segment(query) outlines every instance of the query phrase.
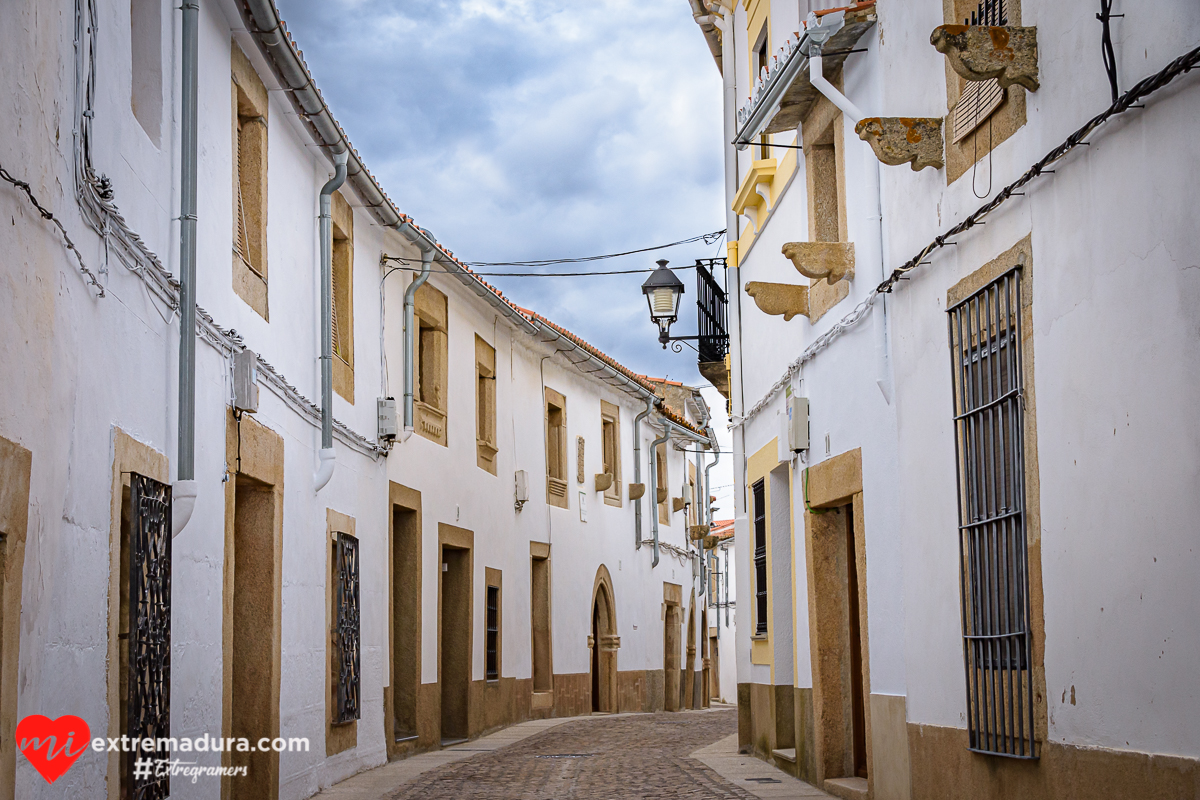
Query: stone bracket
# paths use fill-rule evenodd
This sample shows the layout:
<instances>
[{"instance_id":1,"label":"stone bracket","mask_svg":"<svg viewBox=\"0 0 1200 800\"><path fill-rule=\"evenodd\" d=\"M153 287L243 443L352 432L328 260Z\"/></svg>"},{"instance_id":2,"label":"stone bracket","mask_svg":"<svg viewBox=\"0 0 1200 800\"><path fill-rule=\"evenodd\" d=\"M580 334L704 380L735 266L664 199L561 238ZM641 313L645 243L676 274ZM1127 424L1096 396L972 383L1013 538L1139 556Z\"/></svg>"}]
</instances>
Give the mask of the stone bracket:
<instances>
[{"instance_id":1,"label":"stone bracket","mask_svg":"<svg viewBox=\"0 0 1200 800\"><path fill-rule=\"evenodd\" d=\"M816 280L824 278L831 286L839 281L852 279L854 275L855 253L853 243L835 242L791 242L783 244L782 254L791 260L796 269L804 276Z\"/></svg>"},{"instance_id":2,"label":"stone bracket","mask_svg":"<svg viewBox=\"0 0 1200 800\"><path fill-rule=\"evenodd\" d=\"M594 485L595 491L601 492L606 491L614 484L614 477L612 473L598 473L594 475Z\"/></svg>"},{"instance_id":3,"label":"stone bracket","mask_svg":"<svg viewBox=\"0 0 1200 800\"><path fill-rule=\"evenodd\" d=\"M683 510L687 504L686 498L681 497L672 498L672 512L679 512Z\"/></svg>"},{"instance_id":4,"label":"stone bracket","mask_svg":"<svg viewBox=\"0 0 1200 800\"><path fill-rule=\"evenodd\" d=\"M778 283L750 282L745 285L745 292L754 299L756 304L761 311L769 315L783 315L785 321L789 321L796 315L809 316L809 287Z\"/></svg>"},{"instance_id":5,"label":"stone bracket","mask_svg":"<svg viewBox=\"0 0 1200 800\"><path fill-rule=\"evenodd\" d=\"M1039 89L1036 34L1036 27L944 25L934 29L929 42L940 52L945 54L952 69L963 78L970 81L981 81L995 77L1003 89L1017 83L1032 92Z\"/></svg>"},{"instance_id":6,"label":"stone bracket","mask_svg":"<svg viewBox=\"0 0 1200 800\"><path fill-rule=\"evenodd\" d=\"M855 132L870 145L881 162L888 165L897 166L909 163L914 172L927 167L942 168L944 164L943 149L942 118L918 118L874 117L861 120L855 127Z\"/></svg>"},{"instance_id":7,"label":"stone bracket","mask_svg":"<svg viewBox=\"0 0 1200 800\"><path fill-rule=\"evenodd\" d=\"M639 499L644 495L646 487L645 483L631 483L629 486L629 495L630 499L635 501Z\"/></svg>"}]
</instances>

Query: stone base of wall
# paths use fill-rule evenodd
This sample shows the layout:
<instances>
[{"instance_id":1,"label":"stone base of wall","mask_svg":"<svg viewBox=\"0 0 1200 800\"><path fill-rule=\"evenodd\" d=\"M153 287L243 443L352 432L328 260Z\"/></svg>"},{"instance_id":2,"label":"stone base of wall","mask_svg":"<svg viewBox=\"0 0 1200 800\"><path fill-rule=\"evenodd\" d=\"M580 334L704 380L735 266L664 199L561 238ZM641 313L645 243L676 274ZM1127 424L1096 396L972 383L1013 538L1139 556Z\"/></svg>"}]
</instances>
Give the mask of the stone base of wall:
<instances>
[{"instance_id":1,"label":"stone base of wall","mask_svg":"<svg viewBox=\"0 0 1200 800\"><path fill-rule=\"evenodd\" d=\"M982 755L968 751L967 730L908 723L913 799L967 797L977 800L1006 800L1019 797L1023 800L1055 800L1063 798L1103 798L1149 800L1174 800L1200 797L1200 760L1130 751L1075 747L1053 742L1043 743L1039 760L1029 761Z\"/></svg>"},{"instance_id":2,"label":"stone base of wall","mask_svg":"<svg viewBox=\"0 0 1200 800\"><path fill-rule=\"evenodd\" d=\"M794 762L773 758L773 750L796 748L798 757L800 752L795 723L798 713L803 712L796 692L806 692L809 721L805 725L811 731L811 689L796 690L790 685L738 684L739 728L739 750L769 761L790 774L797 775L800 770L800 758ZM810 747L805 746L806 757L811 760Z\"/></svg>"}]
</instances>

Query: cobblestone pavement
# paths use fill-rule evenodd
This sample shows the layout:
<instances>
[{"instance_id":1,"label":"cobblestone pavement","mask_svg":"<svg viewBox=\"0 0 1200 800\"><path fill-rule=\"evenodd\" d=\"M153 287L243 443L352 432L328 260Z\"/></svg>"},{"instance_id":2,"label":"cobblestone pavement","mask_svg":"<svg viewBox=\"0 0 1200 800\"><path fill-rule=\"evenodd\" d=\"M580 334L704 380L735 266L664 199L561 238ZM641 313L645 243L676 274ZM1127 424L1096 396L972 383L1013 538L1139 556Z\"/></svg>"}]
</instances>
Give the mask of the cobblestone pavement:
<instances>
[{"instance_id":1,"label":"cobblestone pavement","mask_svg":"<svg viewBox=\"0 0 1200 800\"><path fill-rule=\"evenodd\" d=\"M756 796L732 784L688 754L736 732L736 710L715 710L697 713L637 715L565 723L505 748L432 769L388 795L393 800L424 799L483 800L539 800L631 798L731 798L754 800Z\"/></svg>"}]
</instances>

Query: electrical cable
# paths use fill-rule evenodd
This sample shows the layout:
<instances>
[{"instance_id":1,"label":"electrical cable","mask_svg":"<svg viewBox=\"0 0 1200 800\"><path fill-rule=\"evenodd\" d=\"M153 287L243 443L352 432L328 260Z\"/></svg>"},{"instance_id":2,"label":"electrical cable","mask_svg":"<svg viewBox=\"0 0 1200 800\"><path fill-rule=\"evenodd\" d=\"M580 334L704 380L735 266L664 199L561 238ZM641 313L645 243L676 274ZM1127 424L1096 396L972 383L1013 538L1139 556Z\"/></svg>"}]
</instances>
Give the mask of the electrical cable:
<instances>
[{"instance_id":1,"label":"electrical cable","mask_svg":"<svg viewBox=\"0 0 1200 800\"><path fill-rule=\"evenodd\" d=\"M613 275L650 273L655 269L643 268L636 269L578 272L552 273L520 273L498 272L478 272L471 270L470 275L477 277L518 277L523 278L532 277L547 278L570 277L585 277ZM387 272L398 271L420 272L420 268L407 266L411 262L403 258L384 255L382 260L405 264L406 266L389 267ZM695 269L696 265L692 264L672 268L676 270ZM450 274L450 270L440 270L444 274Z\"/></svg>"},{"instance_id":2,"label":"electrical cable","mask_svg":"<svg viewBox=\"0 0 1200 800\"><path fill-rule=\"evenodd\" d=\"M473 262L463 262L467 267L533 266L548 266L557 264L584 263L620 257L659 250L686 244L702 241L707 245L712 243L726 232L722 230L712 232L665 244L616 253L572 258L544 259L521 261Z\"/></svg>"},{"instance_id":3,"label":"electrical cable","mask_svg":"<svg viewBox=\"0 0 1200 800\"><path fill-rule=\"evenodd\" d=\"M0 164L0 178L24 192L30 202L38 212L42 218L54 224L58 229L67 247L74 255L81 271L86 276L89 284L97 288L98 297L106 297L105 288L100 284L95 275L86 265L82 255L74 243L61 222L50 211L43 207L33 193L29 184L14 177Z\"/></svg>"}]
</instances>

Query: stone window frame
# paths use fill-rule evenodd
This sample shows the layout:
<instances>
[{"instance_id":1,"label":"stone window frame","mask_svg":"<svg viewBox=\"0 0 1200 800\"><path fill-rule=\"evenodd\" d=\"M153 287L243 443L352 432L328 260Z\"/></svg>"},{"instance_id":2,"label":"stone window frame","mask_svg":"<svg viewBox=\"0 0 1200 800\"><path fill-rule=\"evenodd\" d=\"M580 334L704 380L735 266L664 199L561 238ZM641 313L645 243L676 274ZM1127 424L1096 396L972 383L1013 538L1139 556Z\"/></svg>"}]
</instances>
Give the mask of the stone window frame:
<instances>
[{"instance_id":1,"label":"stone window frame","mask_svg":"<svg viewBox=\"0 0 1200 800\"><path fill-rule=\"evenodd\" d=\"M671 500L669 488L669 454L667 448L667 443L661 443L655 450L656 465L655 480L656 493L662 495L665 489L665 496L661 501L656 497L652 500L656 503L659 523L669 525L671 521L670 517L671 511Z\"/></svg>"},{"instance_id":2,"label":"stone window frame","mask_svg":"<svg viewBox=\"0 0 1200 800\"><path fill-rule=\"evenodd\" d=\"M484 619L484 673L486 683L495 684L501 680L503 668L503 599L502 570L485 566ZM493 589L496 593L495 620L495 670L491 670L488 661L491 649L489 639L493 632L489 616L491 612L491 596Z\"/></svg>"},{"instance_id":3,"label":"stone window frame","mask_svg":"<svg viewBox=\"0 0 1200 800\"><path fill-rule=\"evenodd\" d=\"M417 329L414 336L414 391L415 427L418 434L442 446L448 446L447 434L448 422L448 301L446 295L432 286L428 281L417 289L414 296L414 310Z\"/></svg>"},{"instance_id":4,"label":"stone window frame","mask_svg":"<svg viewBox=\"0 0 1200 800\"><path fill-rule=\"evenodd\" d=\"M32 452L21 445L0 436L0 574L3 578L0 588L0 734L5 742L14 742L17 722L18 673L19 665L21 601L25 545L27 536ZM16 748L11 746L0 749L0 797L15 797Z\"/></svg>"},{"instance_id":5,"label":"stone window frame","mask_svg":"<svg viewBox=\"0 0 1200 800\"><path fill-rule=\"evenodd\" d=\"M569 507L568 483L569 479L567 408L565 396L549 387L544 388L545 399L544 410L545 422L547 501L549 505L565 509Z\"/></svg>"},{"instance_id":6,"label":"stone window frame","mask_svg":"<svg viewBox=\"0 0 1200 800\"><path fill-rule=\"evenodd\" d=\"M267 222L269 102L268 92L253 66L237 43L233 41L231 45L232 239L233 287L236 293L265 320L269 321L268 293Z\"/></svg>"},{"instance_id":7,"label":"stone window frame","mask_svg":"<svg viewBox=\"0 0 1200 800\"><path fill-rule=\"evenodd\" d=\"M819 96L801 123L801 136L804 154L809 242L848 242L847 185L845 170L845 134L844 115L825 96ZM848 296L850 280L840 280L832 285L824 278L814 278L809 281L809 323L813 324ZM843 71L839 69L831 81L840 91L843 81Z\"/></svg>"},{"instance_id":8,"label":"stone window frame","mask_svg":"<svg viewBox=\"0 0 1200 800\"><path fill-rule=\"evenodd\" d=\"M497 474L496 456L498 452L496 412L496 395L497 391L496 356L495 348L476 333L475 339L476 409L476 438L477 466L493 475Z\"/></svg>"},{"instance_id":9,"label":"stone window frame","mask_svg":"<svg viewBox=\"0 0 1200 800\"><path fill-rule=\"evenodd\" d=\"M945 152L947 186L971 172L973 168L1027 123L1025 89L1015 84L1005 89L1005 97L998 107L970 133L957 143L951 143L955 108L968 82L951 69L947 58L945 66L947 109L943 129L946 133ZM961 24L979 4L979 0L942 0L944 24ZM1008 23L1012 26L1021 26L1021 0L1005 0Z\"/></svg>"},{"instance_id":10,"label":"stone window frame","mask_svg":"<svg viewBox=\"0 0 1200 800\"><path fill-rule=\"evenodd\" d=\"M622 496L621 471L620 406L601 399L601 447L602 469L606 475L609 470L604 468L610 465L613 478L612 483L603 493L604 504L621 508L623 504Z\"/></svg>"},{"instance_id":11,"label":"stone window frame","mask_svg":"<svg viewBox=\"0 0 1200 800\"><path fill-rule=\"evenodd\" d=\"M326 709L326 755L331 756L357 746L357 733L358 719L342 723L334 723L337 700L336 693L336 680L339 668L337 649L334 644L334 632L336 624L336 564L334 555L337 533L344 533L356 538L356 521L354 517L327 508L326 543L326 621L326 692L325 697ZM362 596L360 563L360 604ZM360 699L362 686L360 673Z\"/></svg>"}]
</instances>

